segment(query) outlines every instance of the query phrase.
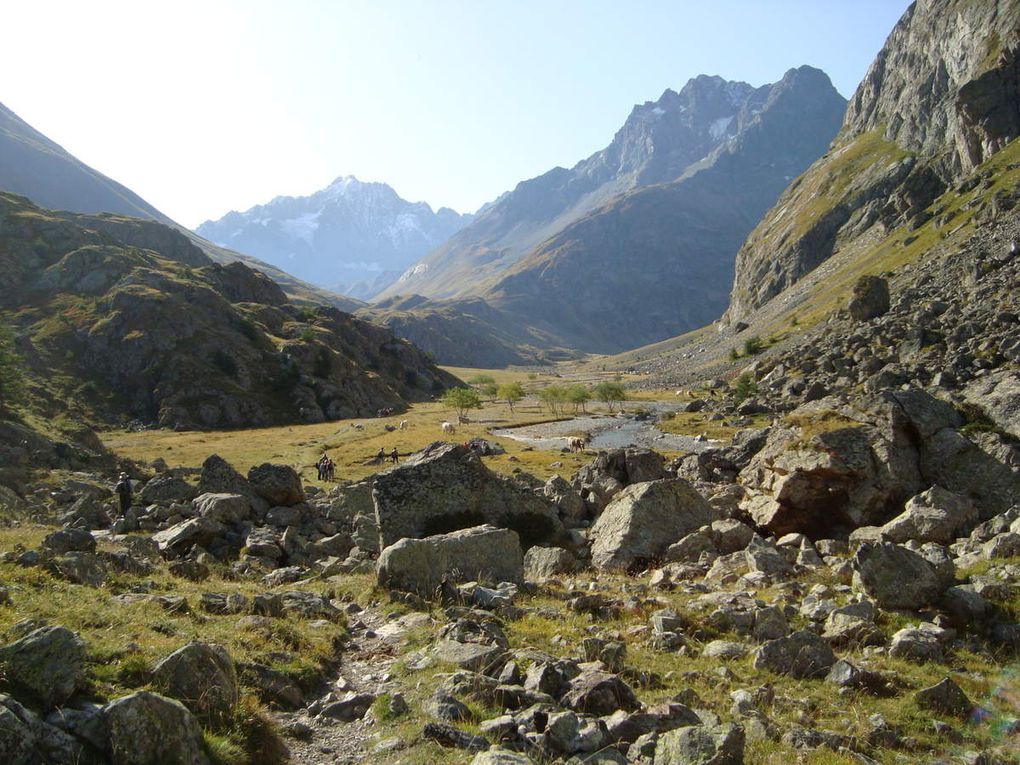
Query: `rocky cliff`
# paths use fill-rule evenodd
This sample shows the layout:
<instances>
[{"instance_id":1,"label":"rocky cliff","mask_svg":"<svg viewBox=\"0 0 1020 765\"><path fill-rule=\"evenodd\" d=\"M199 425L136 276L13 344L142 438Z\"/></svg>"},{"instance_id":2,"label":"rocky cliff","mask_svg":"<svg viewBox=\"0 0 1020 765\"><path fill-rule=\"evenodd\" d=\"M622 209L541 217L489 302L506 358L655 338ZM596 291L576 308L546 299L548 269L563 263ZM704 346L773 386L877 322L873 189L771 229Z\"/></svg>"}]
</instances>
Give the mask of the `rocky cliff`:
<instances>
[{"instance_id":1,"label":"rocky cliff","mask_svg":"<svg viewBox=\"0 0 1020 765\"><path fill-rule=\"evenodd\" d=\"M916 226L924 221L928 205L1020 133L1020 95L1017 54L1020 49L1020 4L1014 0L921 0L910 7L891 34L848 106L842 130L832 149L789 187L739 252L727 323L740 321L830 257L866 237L879 238L901 225Z\"/></svg>"},{"instance_id":2,"label":"rocky cliff","mask_svg":"<svg viewBox=\"0 0 1020 765\"><path fill-rule=\"evenodd\" d=\"M406 268L447 239L471 220L471 215L461 215L446 207L434 212L428 204L407 202L385 183L363 183L352 176L337 179L325 189L304 197L279 197L243 212L231 212L217 221L207 221L195 230L198 234L220 245L256 256L300 278L357 298L368 299L395 281Z\"/></svg>"},{"instance_id":3,"label":"rocky cliff","mask_svg":"<svg viewBox=\"0 0 1020 765\"><path fill-rule=\"evenodd\" d=\"M70 416L97 423L124 424L131 420L168 427L201 428L252 426L372 415L378 408L405 406L407 402L427 399L453 382L453 378L434 367L420 350L384 330L331 307L297 308L272 280L240 263L216 264L179 232L156 223L112 216L85 216L44 210L15 195L0 194L0 305L13 316L31 382L33 404L47 417Z\"/></svg>"}]
</instances>

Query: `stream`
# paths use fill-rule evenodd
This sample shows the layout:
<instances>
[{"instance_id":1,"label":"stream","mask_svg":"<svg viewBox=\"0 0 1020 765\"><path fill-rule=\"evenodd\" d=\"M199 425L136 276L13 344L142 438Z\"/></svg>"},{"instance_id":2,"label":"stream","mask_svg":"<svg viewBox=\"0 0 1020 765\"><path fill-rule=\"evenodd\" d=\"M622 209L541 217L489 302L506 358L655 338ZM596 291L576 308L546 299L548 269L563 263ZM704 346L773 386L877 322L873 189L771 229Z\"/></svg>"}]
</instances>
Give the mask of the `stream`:
<instances>
[{"instance_id":1,"label":"stream","mask_svg":"<svg viewBox=\"0 0 1020 765\"><path fill-rule=\"evenodd\" d=\"M561 450L567 447L568 438L586 432L592 435L587 450L609 450L634 446L664 451L698 452L721 445L716 441L699 441L692 436L663 433L656 425L658 418L665 413L676 411L676 406L665 403L655 402L646 407L654 412L651 417L629 413L618 413L614 415L582 415L568 420L492 430L491 434L496 437L510 438L538 449Z\"/></svg>"}]
</instances>

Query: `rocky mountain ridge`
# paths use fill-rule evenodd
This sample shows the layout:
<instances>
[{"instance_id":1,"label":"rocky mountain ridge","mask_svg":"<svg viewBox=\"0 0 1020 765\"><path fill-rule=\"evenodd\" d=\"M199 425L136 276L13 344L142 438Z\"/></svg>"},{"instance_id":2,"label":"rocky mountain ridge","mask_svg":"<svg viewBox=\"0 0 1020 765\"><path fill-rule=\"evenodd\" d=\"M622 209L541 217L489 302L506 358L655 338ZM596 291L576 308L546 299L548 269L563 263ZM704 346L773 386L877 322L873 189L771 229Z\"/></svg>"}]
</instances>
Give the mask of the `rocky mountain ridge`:
<instances>
[{"instance_id":1,"label":"rocky mountain ridge","mask_svg":"<svg viewBox=\"0 0 1020 765\"><path fill-rule=\"evenodd\" d=\"M382 297L412 293L433 297L451 297L482 294L500 274L542 243L621 194L641 187L672 182L692 173L717 150L759 117L774 90L784 90L783 84L753 88L745 83L728 82L718 77L700 76L689 81L679 93L668 90L656 101L636 106L609 146L569 169L556 168L519 186L495 202L470 225L408 271ZM822 74L825 83L816 83L808 99L832 105L831 121L805 122L818 130L815 142L824 146L832 136L845 104ZM800 74L804 87L812 78L809 67L803 67L786 75L795 82Z\"/></svg>"},{"instance_id":2,"label":"rocky mountain ridge","mask_svg":"<svg viewBox=\"0 0 1020 765\"><path fill-rule=\"evenodd\" d=\"M279 197L243 212L231 212L216 221L205 221L195 232L221 246L253 254L298 277L356 298L368 300L393 282L410 265L471 221L471 214L460 215L447 207L434 211L425 202L411 203L400 198L392 188L382 183L364 183L351 176L338 178L326 188L305 197Z\"/></svg>"},{"instance_id":3,"label":"rocky mountain ridge","mask_svg":"<svg viewBox=\"0 0 1020 765\"><path fill-rule=\"evenodd\" d=\"M227 264L239 261L268 275L278 283L295 299L334 306L347 311L356 310L362 303L310 285L270 265L250 256L219 247L200 237L172 220L127 188L85 164L25 122L4 105L0 103L0 189L25 196L45 208L89 214L104 212L156 221L180 232L216 262Z\"/></svg>"},{"instance_id":4,"label":"rocky mountain ridge","mask_svg":"<svg viewBox=\"0 0 1020 765\"><path fill-rule=\"evenodd\" d=\"M106 215L92 217L42 210L21 197L0 193L0 302L14 319L19 334L18 345L32 380L34 402L50 417L67 416L95 423L124 424L133 419L145 424L182 428L236 427L370 415L380 408L402 408L407 402L430 398L455 380L432 365L422 352L384 330L331 307L297 308L274 281L240 263L216 264L179 232L157 223Z\"/></svg>"}]
</instances>

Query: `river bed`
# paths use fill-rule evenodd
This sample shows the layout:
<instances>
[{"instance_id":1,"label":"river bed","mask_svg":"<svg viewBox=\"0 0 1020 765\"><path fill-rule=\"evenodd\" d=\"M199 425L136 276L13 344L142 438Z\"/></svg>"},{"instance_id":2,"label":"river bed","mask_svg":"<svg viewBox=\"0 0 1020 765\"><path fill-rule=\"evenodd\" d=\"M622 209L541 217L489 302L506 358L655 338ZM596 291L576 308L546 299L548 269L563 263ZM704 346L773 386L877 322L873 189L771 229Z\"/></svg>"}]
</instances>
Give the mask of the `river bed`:
<instances>
[{"instance_id":1,"label":"river bed","mask_svg":"<svg viewBox=\"0 0 1020 765\"><path fill-rule=\"evenodd\" d=\"M699 441L695 437L665 433L655 425L659 415L676 409L667 405L650 407L656 413L652 416L621 413L614 415L583 415L566 420L509 428L499 428L491 431L492 436L509 438L543 450L561 450L567 447L569 437L588 432L591 436L587 450L608 450L633 446L665 451L698 452L721 445L719 441Z\"/></svg>"}]
</instances>

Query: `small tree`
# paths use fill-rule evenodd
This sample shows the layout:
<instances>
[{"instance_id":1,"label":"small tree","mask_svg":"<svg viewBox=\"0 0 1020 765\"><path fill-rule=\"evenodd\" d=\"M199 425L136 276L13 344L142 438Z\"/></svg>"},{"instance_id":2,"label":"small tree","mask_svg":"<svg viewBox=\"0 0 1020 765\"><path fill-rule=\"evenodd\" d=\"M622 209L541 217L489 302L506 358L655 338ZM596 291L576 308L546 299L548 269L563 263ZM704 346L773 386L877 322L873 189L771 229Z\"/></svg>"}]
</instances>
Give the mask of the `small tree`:
<instances>
[{"instance_id":1,"label":"small tree","mask_svg":"<svg viewBox=\"0 0 1020 765\"><path fill-rule=\"evenodd\" d=\"M612 381L604 381L597 384L594 389L594 393L597 399L607 404L611 413L613 412L615 404L622 402L625 398L625 391L623 386L620 382Z\"/></svg>"},{"instance_id":2,"label":"small tree","mask_svg":"<svg viewBox=\"0 0 1020 765\"><path fill-rule=\"evenodd\" d=\"M739 403L757 394L758 389L753 376L750 372L744 372L736 379L734 387L735 388L734 395L735 401Z\"/></svg>"},{"instance_id":3,"label":"small tree","mask_svg":"<svg viewBox=\"0 0 1020 765\"><path fill-rule=\"evenodd\" d=\"M592 393L588 387L582 384L574 384L567 391L567 398L572 405L573 403L575 415L579 407L586 414L585 404L592 399Z\"/></svg>"},{"instance_id":4,"label":"small tree","mask_svg":"<svg viewBox=\"0 0 1020 765\"><path fill-rule=\"evenodd\" d=\"M8 407L19 399L24 391L24 378L22 368L22 360L15 348L15 337L12 329L4 323L0 323L0 416L8 411Z\"/></svg>"},{"instance_id":5,"label":"small tree","mask_svg":"<svg viewBox=\"0 0 1020 765\"><path fill-rule=\"evenodd\" d=\"M464 417L468 409L478 409L482 407L482 402L480 394L476 390L469 388L451 388L444 393L441 400L444 406L456 411L459 419Z\"/></svg>"},{"instance_id":6,"label":"small tree","mask_svg":"<svg viewBox=\"0 0 1020 765\"><path fill-rule=\"evenodd\" d=\"M568 390L562 386L556 385L548 385L540 391L538 395L540 400L549 406L550 410L554 413L561 413L563 405L568 399Z\"/></svg>"},{"instance_id":7,"label":"small tree","mask_svg":"<svg viewBox=\"0 0 1020 765\"><path fill-rule=\"evenodd\" d=\"M514 405L519 401L524 398L524 392L523 387L520 382L515 381L510 383L506 383L498 387L497 396L507 402L511 412L514 413Z\"/></svg>"}]
</instances>

